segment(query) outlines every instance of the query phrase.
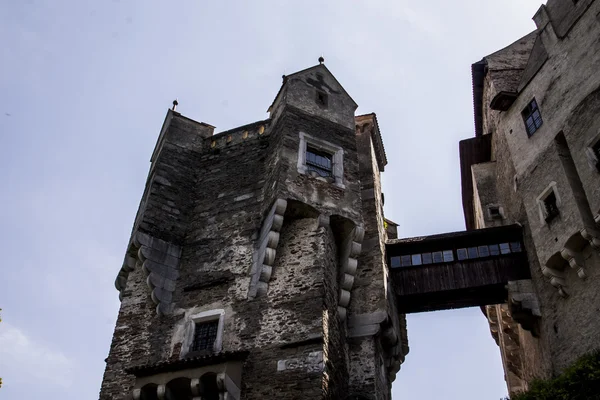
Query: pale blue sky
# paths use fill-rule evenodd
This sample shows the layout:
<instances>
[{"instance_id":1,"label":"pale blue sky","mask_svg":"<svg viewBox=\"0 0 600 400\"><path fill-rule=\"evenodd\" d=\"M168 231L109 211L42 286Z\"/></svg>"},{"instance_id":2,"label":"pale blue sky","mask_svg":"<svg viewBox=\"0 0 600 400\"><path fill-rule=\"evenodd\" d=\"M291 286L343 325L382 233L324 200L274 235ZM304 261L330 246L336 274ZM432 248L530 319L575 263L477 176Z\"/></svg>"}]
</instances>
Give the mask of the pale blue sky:
<instances>
[{"instance_id":1,"label":"pale blue sky","mask_svg":"<svg viewBox=\"0 0 600 400\"><path fill-rule=\"evenodd\" d=\"M541 0L373 1L291 1L21 0L0 0L0 242L3 259L0 280L0 307L4 309L0 332L0 375L4 381L0 394L2 400L52 399L73 400L97 398L119 304L113 281L120 267L149 166L149 159L167 109L177 96L182 114L217 126L218 132L263 118L281 83L281 76L313 65L322 53L328 67L360 105L358 113L377 112L389 161L383 177L387 217L401 224L400 235L404 237L463 229L457 142L473 135L470 65L536 28L531 20ZM394 399L497 400L506 393L498 351L481 310L471 309L413 315L408 318L410 352L393 387Z\"/></svg>"}]
</instances>

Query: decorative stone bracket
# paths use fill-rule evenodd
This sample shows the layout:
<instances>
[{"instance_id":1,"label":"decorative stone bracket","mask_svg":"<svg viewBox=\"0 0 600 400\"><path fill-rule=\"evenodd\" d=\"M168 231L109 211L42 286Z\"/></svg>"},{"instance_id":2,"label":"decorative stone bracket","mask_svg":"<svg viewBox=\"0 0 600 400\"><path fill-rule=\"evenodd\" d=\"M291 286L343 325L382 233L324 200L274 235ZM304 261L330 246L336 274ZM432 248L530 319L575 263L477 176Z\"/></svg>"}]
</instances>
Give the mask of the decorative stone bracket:
<instances>
[{"instance_id":1,"label":"decorative stone bracket","mask_svg":"<svg viewBox=\"0 0 600 400\"><path fill-rule=\"evenodd\" d=\"M283 225L284 215L287 205L287 201L283 199L277 199L272 206L263 223L258 242L258 246L253 256L253 263L250 274L251 275L250 286L248 292L248 299L252 299L267 294L268 286L272 274L272 270L280 237L280 231Z\"/></svg>"},{"instance_id":2,"label":"decorative stone bracket","mask_svg":"<svg viewBox=\"0 0 600 400\"><path fill-rule=\"evenodd\" d=\"M139 263L148 275L146 282L148 286L152 291L151 298L157 306L156 310L158 315L167 315L171 313L173 308L172 301L172 295L175 288L175 283L179 276L179 265L181 254L181 247L138 231L134 233L131 243L131 250L125 257L123 265L116 280L115 285L120 292L120 299L122 300L127 281L128 275Z\"/></svg>"},{"instance_id":3,"label":"decorative stone bracket","mask_svg":"<svg viewBox=\"0 0 600 400\"><path fill-rule=\"evenodd\" d=\"M508 281L508 301L510 313L514 321L520 324L523 329L531 332L533 336L539 337L539 319L541 316L541 312L538 300L533 288L531 280Z\"/></svg>"},{"instance_id":4,"label":"decorative stone bracket","mask_svg":"<svg viewBox=\"0 0 600 400\"><path fill-rule=\"evenodd\" d=\"M363 227L356 225L351 231L346 238L343 239L341 248L339 249L341 270L339 285L340 289L339 294L338 313L342 321L346 321L348 307L351 299L351 291L353 286L358 263L357 259L361 251L361 245L365 232Z\"/></svg>"}]
</instances>

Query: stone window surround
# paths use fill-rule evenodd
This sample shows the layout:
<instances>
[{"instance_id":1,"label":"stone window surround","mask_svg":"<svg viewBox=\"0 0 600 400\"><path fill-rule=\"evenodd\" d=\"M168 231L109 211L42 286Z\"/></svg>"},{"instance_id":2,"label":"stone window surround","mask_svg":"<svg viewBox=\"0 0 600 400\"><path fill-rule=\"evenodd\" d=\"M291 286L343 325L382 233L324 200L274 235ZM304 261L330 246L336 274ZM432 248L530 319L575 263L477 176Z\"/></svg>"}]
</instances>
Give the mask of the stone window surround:
<instances>
[{"instance_id":1,"label":"stone window surround","mask_svg":"<svg viewBox=\"0 0 600 400\"><path fill-rule=\"evenodd\" d=\"M224 319L225 313L224 309L215 309L197 313L190 316L188 325L186 329L185 338L181 351L181 358L188 354L192 350L195 327L197 323L213 321L218 320L219 322L216 338L213 347L213 352L218 354L222 349L222 345L224 325Z\"/></svg>"},{"instance_id":2,"label":"stone window surround","mask_svg":"<svg viewBox=\"0 0 600 400\"><path fill-rule=\"evenodd\" d=\"M341 147L326 141L311 136L303 132L299 132L300 143L298 150L298 157L297 168L299 173L309 175L309 172L306 165L306 152L308 143L312 147L332 155L332 176L329 180L323 177L315 177L316 179L328 182L333 179L332 184L344 190L345 186L343 183L343 155L344 151Z\"/></svg>"},{"instance_id":3,"label":"stone window surround","mask_svg":"<svg viewBox=\"0 0 600 400\"><path fill-rule=\"evenodd\" d=\"M536 203L538 204L538 209L540 217L540 221L543 226L549 223L546 221L547 212L544 200L552 193L554 193L556 200L556 205L559 209L562 203L559 193L558 194L557 185L555 181L552 181L536 199Z\"/></svg>"},{"instance_id":4,"label":"stone window surround","mask_svg":"<svg viewBox=\"0 0 600 400\"><path fill-rule=\"evenodd\" d=\"M488 204L486 207L487 215L487 219L490 220L501 220L505 219L505 215L503 207L502 208L499 204L493 203L492 204ZM492 213L492 209L497 209L498 213L499 214L494 214Z\"/></svg>"},{"instance_id":5,"label":"stone window surround","mask_svg":"<svg viewBox=\"0 0 600 400\"><path fill-rule=\"evenodd\" d=\"M600 172L600 160L597 154L594 150L594 147L600 143L600 132L594 136L587 144L585 150L589 163L590 167L595 171Z\"/></svg>"}]
</instances>

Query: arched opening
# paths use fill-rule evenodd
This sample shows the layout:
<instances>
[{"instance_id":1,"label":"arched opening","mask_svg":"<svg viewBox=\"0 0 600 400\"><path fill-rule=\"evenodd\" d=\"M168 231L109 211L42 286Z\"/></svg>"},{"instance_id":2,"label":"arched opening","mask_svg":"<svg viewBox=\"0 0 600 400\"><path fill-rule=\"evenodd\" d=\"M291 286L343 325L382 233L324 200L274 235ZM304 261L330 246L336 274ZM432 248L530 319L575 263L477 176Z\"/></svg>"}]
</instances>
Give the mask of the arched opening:
<instances>
[{"instance_id":1,"label":"arched opening","mask_svg":"<svg viewBox=\"0 0 600 400\"><path fill-rule=\"evenodd\" d=\"M202 390L201 389L202 395L202 400L219 400L219 390L217 382L217 374L210 372L212 373L207 373L203 375L200 379Z\"/></svg>"},{"instance_id":2,"label":"arched opening","mask_svg":"<svg viewBox=\"0 0 600 400\"><path fill-rule=\"evenodd\" d=\"M157 385L153 383L149 383L142 387L141 390L140 396L140 400L158 400L157 387Z\"/></svg>"},{"instance_id":3,"label":"arched opening","mask_svg":"<svg viewBox=\"0 0 600 400\"><path fill-rule=\"evenodd\" d=\"M189 378L185 378L181 377L170 381L166 386L166 400L190 400L193 398L191 390L191 381Z\"/></svg>"}]
</instances>

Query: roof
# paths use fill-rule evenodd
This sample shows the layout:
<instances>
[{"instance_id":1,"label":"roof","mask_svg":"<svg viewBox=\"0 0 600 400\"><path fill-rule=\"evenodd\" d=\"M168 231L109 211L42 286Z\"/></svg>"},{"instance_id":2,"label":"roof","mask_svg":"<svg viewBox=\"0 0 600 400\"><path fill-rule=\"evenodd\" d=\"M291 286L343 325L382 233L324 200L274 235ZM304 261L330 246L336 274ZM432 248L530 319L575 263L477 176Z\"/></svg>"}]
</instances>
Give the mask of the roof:
<instances>
[{"instance_id":1,"label":"roof","mask_svg":"<svg viewBox=\"0 0 600 400\"><path fill-rule=\"evenodd\" d=\"M298 71L289 75L284 75L282 84L269 108L268 108L267 112L270 112L272 108L282 91L288 79L293 77L307 72L314 69L321 68L326 70L340 87L345 95L347 95L357 107L358 105L347 92L330 70L323 64L317 64L317 65Z\"/></svg>"},{"instance_id":2,"label":"roof","mask_svg":"<svg viewBox=\"0 0 600 400\"><path fill-rule=\"evenodd\" d=\"M536 30L523 37L502 49L490 54L478 62L472 64L472 81L475 133L477 137L483 135L483 89L485 76L491 71L495 71L499 73L497 76L502 78L494 80L499 86L496 91L501 92L517 93L519 88L523 73L527 66L535 42L539 32Z\"/></svg>"},{"instance_id":3,"label":"roof","mask_svg":"<svg viewBox=\"0 0 600 400\"><path fill-rule=\"evenodd\" d=\"M361 115L355 117L355 120L362 120L370 118L373 122L374 128L371 135L374 145L377 160L380 171L384 171L384 167L388 162L384 147L383 142L378 123L377 117L375 113L370 113Z\"/></svg>"},{"instance_id":4,"label":"roof","mask_svg":"<svg viewBox=\"0 0 600 400\"><path fill-rule=\"evenodd\" d=\"M168 372L205 366L212 365L228 361L242 361L248 356L249 352L247 351L225 351L218 353L205 355L175 360L164 361L153 364L147 364L126 368L125 371L138 377L153 375L157 373Z\"/></svg>"}]
</instances>

